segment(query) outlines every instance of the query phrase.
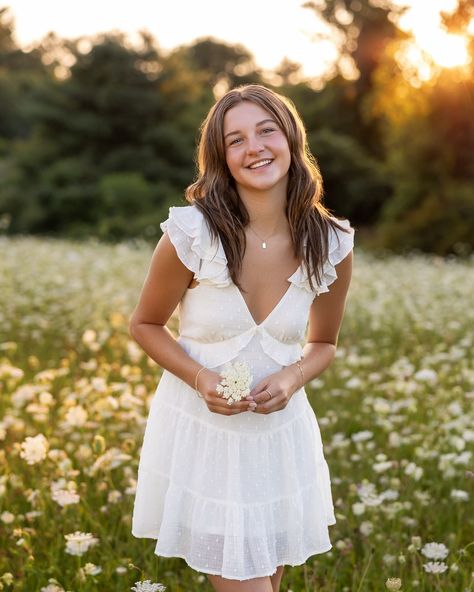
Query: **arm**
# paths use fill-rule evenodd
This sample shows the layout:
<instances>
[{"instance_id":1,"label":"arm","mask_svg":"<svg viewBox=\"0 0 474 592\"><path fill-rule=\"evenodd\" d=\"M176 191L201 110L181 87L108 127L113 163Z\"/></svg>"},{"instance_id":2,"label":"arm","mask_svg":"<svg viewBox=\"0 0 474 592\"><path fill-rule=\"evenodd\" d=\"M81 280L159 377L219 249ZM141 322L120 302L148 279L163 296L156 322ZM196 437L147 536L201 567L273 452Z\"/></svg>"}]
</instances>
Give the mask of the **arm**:
<instances>
[{"instance_id":1,"label":"arm","mask_svg":"<svg viewBox=\"0 0 474 592\"><path fill-rule=\"evenodd\" d=\"M313 301L310 312L307 342L303 349L303 359L300 363L303 371L305 383L309 382L323 373L325 369L331 365L336 353L338 336L344 315L347 297L352 275L353 251L352 251L335 267L338 278L329 286L329 292L322 293Z\"/></svg>"},{"instance_id":2,"label":"arm","mask_svg":"<svg viewBox=\"0 0 474 592\"><path fill-rule=\"evenodd\" d=\"M136 307L130 319L129 330L131 336L156 363L177 376L194 389L194 379L201 365L188 356L178 343L165 325L175 310L193 278L193 272L184 265L179 258L166 232L159 241L154 251L146 278Z\"/></svg>"},{"instance_id":3,"label":"arm","mask_svg":"<svg viewBox=\"0 0 474 592\"><path fill-rule=\"evenodd\" d=\"M289 366L265 379L252 390L251 394L258 405L256 412L263 413L270 413L284 408L293 394L305 384L322 374L326 368L330 366L335 356L338 337L345 310L347 296L352 274L353 250L335 267L338 278L329 287L329 292L323 293L316 298L311 305L307 341L303 349L303 360L300 362L304 377L304 384L302 384L301 374L295 364ZM266 392L261 392L267 387L274 396L270 401Z\"/></svg>"},{"instance_id":4,"label":"arm","mask_svg":"<svg viewBox=\"0 0 474 592\"><path fill-rule=\"evenodd\" d=\"M129 328L130 335L155 362L182 380L194 390L196 375L202 365L190 357L179 344L165 325L176 308L192 280L194 274L180 260L166 232L160 240L154 252L138 303L130 319ZM221 379L220 374L206 368L199 376L198 387L210 411L226 415L232 415L248 410L250 404L245 401L234 403L230 409L226 401L216 392L216 387Z\"/></svg>"}]
</instances>

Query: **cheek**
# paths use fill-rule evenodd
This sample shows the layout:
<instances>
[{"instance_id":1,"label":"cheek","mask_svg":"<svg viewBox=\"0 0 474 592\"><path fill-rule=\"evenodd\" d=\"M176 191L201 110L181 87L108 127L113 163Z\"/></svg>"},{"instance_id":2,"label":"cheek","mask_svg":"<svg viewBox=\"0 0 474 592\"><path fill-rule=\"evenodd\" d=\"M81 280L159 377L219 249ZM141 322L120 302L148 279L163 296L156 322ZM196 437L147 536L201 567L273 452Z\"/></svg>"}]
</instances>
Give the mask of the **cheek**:
<instances>
[{"instance_id":1,"label":"cheek","mask_svg":"<svg viewBox=\"0 0 474 592\"><path fill-rule=\"evenodd\" d=\"M226 155L226 162L228 167L230 171L232 171L236 170L238 165L237 163L237 159L235 155L236 154L229 153L227 154Z\"/></svg>"}]
</instances>

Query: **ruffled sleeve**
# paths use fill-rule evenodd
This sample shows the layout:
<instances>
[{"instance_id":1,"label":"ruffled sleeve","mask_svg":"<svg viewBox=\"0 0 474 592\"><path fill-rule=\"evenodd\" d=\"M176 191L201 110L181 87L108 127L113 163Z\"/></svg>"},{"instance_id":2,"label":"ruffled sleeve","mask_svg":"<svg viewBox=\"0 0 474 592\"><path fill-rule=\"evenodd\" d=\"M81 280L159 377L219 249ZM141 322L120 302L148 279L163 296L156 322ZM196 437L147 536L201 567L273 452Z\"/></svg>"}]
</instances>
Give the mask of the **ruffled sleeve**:
<instances>
[{"instance_id":1,"label":"ruffled sleeve","mask_svg":"<svg viewBox=\"0 0 474 592\"><path fill-rule=\"evenodd\" d=\"M307 273L305 268L302 264L295 273L288 280L309 292L314 292L318 295L329 291L329 287L337 278L335 266L343 260L350 252L353 249L355 229L350 225L350 221L346 219L341 220L331 217L341 226L349 230L349 233L330 227L329 232L328 257L323 267L322 281L318 284L314 275L312 279L315 290L311 290Z\"/></svg>"},{"instance_id":2,"label":"ruffled sleeve","mask_svg":"<svg viewBox=\"0 0 474 592\"><path fill-rule=\"evenodd\" d=\"M167 233L176 251L178 257L187 268L193 272L196 280L201 283L215 285L221 287L229 285L230 281L227 265L227 260L221 242L212 240L211 234L203 214L194 206L187 206L177 207L171 206L169 210L169 216L164 222L160 223L161 230Z\"/></svg>"}]
</instances>

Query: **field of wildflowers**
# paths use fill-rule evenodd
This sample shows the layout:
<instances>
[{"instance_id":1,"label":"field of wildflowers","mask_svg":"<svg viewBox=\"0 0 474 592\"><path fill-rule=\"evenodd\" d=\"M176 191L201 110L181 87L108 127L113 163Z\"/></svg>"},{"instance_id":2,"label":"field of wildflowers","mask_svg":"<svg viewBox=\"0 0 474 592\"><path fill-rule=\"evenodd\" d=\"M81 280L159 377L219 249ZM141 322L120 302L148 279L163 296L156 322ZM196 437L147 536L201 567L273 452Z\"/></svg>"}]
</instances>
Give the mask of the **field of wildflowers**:
<instances>
[{"instance_id":1,"label":"field of wildflowers","mask_svg":"<svg viewBox=\"0 0 474 592\"><path fill-rule=\"evenodd\" d=\"M144 243L109 245L29 238L0 239L0 401L1 409L0 432L0 589L31 592L150 591L211 591L207 578L187 567L183 560L155 557L153 541L131 536L131 515L141 441L150 404L161 371L128 336L128 318L136 302L152 251ZM286 567L281 592L356 592L385 590L463 592L474 590L474 515L472 502L474 479L474 370L472 365L474 314L474 272L472 262L419 255L376 257L356 249L353 280L335 363L306 388L321 427L325 453L331 472L337 524L331 527L332 551L309 559L303 567ZM176 319L170 319L170 328L176 331Z\"/></svg>"}]
</instances>

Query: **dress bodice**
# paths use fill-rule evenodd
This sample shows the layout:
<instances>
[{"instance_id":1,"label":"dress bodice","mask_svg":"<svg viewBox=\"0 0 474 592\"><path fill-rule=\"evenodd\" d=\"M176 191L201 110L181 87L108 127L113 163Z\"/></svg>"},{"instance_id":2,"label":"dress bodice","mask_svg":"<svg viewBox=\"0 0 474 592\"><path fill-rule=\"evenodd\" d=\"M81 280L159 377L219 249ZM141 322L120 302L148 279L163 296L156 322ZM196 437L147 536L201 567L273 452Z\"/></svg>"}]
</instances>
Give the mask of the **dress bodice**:
<instances>
[{"instance_id":1,"label":"dress bodice","mask_svg":"<svg viewBox=\"0 0 474 592\"><path fill-rule=\"evenodd\" d=\"M354 231L348 220L338 220L350 233L330 229L328 258L323 267L322 281L318 283L312 278L314 290L311 289L303 264L288 279L288 289L268 316L259 325L255 322L239 289L231 280L224 249L220 240L213 239L204 216L196 206L170 207L168 219L160 224L161 229L168 234L178 256L185 266L193 272L198 285L186 291L179 305L179 341L190 355L195 356L207 367L216 367L236 358L254 337L258 337L262 350L279 365L286 366L300 359L312 302L321 293L329 291L329 285L337 279L335 266L353 249Z\"/></svg>"}]
</instances>

